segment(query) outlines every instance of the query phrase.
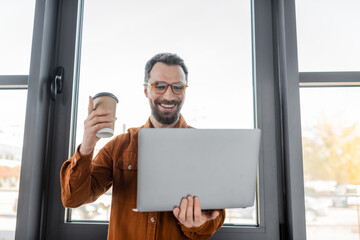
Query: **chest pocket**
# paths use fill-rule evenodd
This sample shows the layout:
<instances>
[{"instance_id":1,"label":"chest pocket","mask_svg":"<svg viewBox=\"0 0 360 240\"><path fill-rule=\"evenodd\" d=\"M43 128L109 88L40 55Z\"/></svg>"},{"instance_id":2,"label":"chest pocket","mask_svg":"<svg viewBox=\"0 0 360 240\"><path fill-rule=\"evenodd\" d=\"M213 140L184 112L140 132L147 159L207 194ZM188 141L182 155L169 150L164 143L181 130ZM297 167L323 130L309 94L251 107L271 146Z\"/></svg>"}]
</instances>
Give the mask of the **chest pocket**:
<instances>
[{"instance_id":1,"label":"chest pocket","mask_svg":"<svg viewBox=\"0 0 360 240\"><path fill-rule=\"evenodd\" d=\"M114 185L113 194L116 199L121 202L128 203L136 207L137 189L137 172L138 166L137 161L137 157L134 153L130 153L131 156L126 156L118 161L116 165L114 176Z\"/></svg>"}]
</instances>

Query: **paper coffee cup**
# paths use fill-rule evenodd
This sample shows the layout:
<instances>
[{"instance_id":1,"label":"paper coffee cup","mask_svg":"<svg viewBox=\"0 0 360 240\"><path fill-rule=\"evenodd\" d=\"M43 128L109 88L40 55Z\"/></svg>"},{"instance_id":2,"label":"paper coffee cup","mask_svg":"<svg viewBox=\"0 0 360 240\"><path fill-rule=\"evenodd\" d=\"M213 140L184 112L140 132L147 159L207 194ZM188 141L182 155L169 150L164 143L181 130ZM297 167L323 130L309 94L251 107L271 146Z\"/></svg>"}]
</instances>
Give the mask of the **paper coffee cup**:
<instances>
[{"instance_id":1,"label":"paper coffee cup","mask_svg":"<svg viewBox=\"0 0 360 240\"><path fill-rule=\"evenodd\" d=\"M111 111L111 115L114 119L116 115L116 106L118 102L118 101L117 97L113 94L108 92L102 92L97 94L93 97L94 109L103 109L107 111ZM115 122L113 122L110 128L104 128L99 130L96 134L97 137L101 138L105 138L112 137L114 133L114 128Z\"/></svg>"}]
</instances>

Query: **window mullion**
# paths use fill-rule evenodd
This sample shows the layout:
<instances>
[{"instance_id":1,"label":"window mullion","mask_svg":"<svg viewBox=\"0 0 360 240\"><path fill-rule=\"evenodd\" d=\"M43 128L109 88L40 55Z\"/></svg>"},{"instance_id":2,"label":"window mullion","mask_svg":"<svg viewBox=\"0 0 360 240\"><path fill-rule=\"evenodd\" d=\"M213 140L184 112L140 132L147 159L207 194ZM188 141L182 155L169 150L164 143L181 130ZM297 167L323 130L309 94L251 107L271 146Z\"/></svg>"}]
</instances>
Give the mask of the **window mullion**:
<instances>
[{"instance_id":1,"label":"window mullion","mask_svg":"<svg viewBox=\"0 0 360 240\"><path fill-rule=\"evenodd\" d=\"M300 86L359 86L360 84L360 73L359 71L356 71L352 72L300 72L299 75Z\"/></svg>"},{"instance_id":2,"label":"window mullion","mask_svg":"<svg viewBox=\"0 0 360 240\"><path fill-rule=\"evenodd\" d=\"M28 75L0 75L0 89L27 89L28 85Z\"/></svg>"}]
</instances>

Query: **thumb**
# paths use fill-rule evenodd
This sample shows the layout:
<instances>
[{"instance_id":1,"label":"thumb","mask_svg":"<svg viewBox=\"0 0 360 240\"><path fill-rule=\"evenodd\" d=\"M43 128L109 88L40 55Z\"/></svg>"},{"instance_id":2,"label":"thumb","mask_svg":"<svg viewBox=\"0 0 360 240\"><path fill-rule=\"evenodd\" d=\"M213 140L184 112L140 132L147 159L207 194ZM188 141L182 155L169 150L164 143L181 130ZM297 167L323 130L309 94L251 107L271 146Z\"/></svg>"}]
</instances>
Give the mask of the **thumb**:
<instances>
[{"instance_id":1,"label":"thumb","mask_svg":"<svg viewBox=\"0 0 360 240\"><path fill-rule=\"evenodd\" d=\"M212 220L218 217L219 215L219 211L215 210L217 211L213 211L209 219L210 220Z\"/></svg>"},{"instance_id":2,"label":"thumb","mask_svg":"<svg viewBox=\"0 0 360 240\"><path fill-rule=\"evenodd\" d=\"M93 110L93 99L90 95L89 97L89 101L88 110L88 115L90 115L90 114Z\"/></svg>"}]
</instances>

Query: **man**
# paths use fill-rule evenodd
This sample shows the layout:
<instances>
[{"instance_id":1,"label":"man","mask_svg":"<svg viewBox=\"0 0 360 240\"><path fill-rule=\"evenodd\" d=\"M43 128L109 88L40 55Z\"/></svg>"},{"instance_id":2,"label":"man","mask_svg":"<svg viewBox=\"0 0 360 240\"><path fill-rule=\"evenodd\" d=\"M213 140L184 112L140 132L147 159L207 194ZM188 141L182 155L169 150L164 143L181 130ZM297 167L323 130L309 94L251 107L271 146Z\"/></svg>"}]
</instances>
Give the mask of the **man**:
<instances>
[{"instance_id":1,"label":"man","mask_svg":"<svg viewBox=\"0 0 360 240\"><path fill-rule=\"evenodd\" d=\"M181 199L180 206L174 208L173 212L161 212L141 213L132 211L136 206L137 176L137 154L138 132L140 128L129 129L128 133L119 135L102 148L96 157L92 160L93 151L98 140L95 134L100 129L110 126L115 119L111 118L109 113L93 108L93 101L90 96L89 103L88 116L84 123L84 134L83 141L77 149L76 153L63 164L61 171L62 202L65 207L74 208L86 203L93 202L113 185L112 198L112 203L108 235L108 239L147 239L209 239L214 232L222 226L225 216L225 210L201 211L200 201L197 197L187 196ZM143 128L189 128L180 112L182 106L184 102L188 71L182 59L175 54L164 53L156 55L146 63L145 74L144 92L149 101L151 109L151 115Z\"/></svg>"}]
</instances>

